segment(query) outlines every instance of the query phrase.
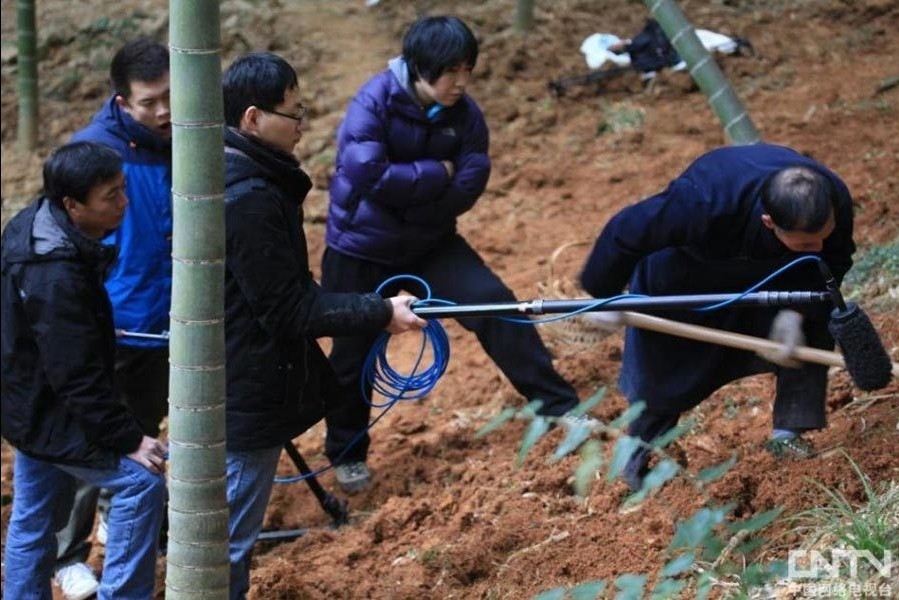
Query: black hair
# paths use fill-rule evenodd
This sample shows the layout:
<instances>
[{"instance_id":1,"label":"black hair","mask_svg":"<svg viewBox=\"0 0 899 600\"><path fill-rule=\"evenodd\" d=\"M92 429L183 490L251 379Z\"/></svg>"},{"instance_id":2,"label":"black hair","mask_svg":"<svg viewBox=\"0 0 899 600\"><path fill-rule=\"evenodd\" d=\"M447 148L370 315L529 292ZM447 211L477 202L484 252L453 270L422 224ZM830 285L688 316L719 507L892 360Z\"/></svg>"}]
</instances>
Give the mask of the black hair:
<instances>
[{"instance_id":1,"label":"black hair","mask_svg":"<svg viewBox=\"0 0 899 600\"><path fill-rule=\"evenodd\" d=\"M110 77L114 93L128 100L131 94L131 85L132 81L149 82L156 81L168 73L170 69L168 49L163 45L149 38L140 38L127 43L118 50L112 60L110 68Z\"/></svg>"},{"instance_id":2,"label":"black hair","mask_svg":"<svg viewBox=\"0 0 899 600\"><path fill-rule=\"evenodd\" d=\"M47 158L43 165L43 195L61 206L63 197L70 197L82 204L86 201L91 188L98 184L112 180L122 172L122 159L116 151L106 146L92 142L74 142L59 147Z\"/></svg>"},{"instance_id":3,"label":"black hair","mask_svg":"<svg viewBox=\"0 0 899 600\"><path fill-rule=\"evenodd\" d=\"M798 166L783 169L768 176L761 189L761 200L764 210L778 227L786 231L798 231L813 233L821 231L833 213L836 206L837 194L833 182L819 171L806 167Z\"/></svg>"},{"instance_id":4,"label":"black hair","mask_svg":"<svg viewBox=\"0 0 899 600\"><path fill-rule=\"evenodd\" d=\"M462 63L473 69L476 65L479 49L474 35L468 26L458 18L447 16L423 17L415 22L406 33L403 40L403 57L408 65L410 77L413 82L421 78L430 84L437 80L446 70Z\"/></svg>"},{"instance_id":5,"label":"black hair","mask_svg":"<svg viewBox=\"0 0 899 600\"><path fill-rule=\"evenodd\" d=\"M297 87L298 82L296 73L291 65L279 56L268 52L249 53L238 59L227 68L223 75L224 118L227 125L239 128L241 118L246 109L253 105L264 110L271 110L284 101L287 90Z\"/></svg>"}]
</instances>

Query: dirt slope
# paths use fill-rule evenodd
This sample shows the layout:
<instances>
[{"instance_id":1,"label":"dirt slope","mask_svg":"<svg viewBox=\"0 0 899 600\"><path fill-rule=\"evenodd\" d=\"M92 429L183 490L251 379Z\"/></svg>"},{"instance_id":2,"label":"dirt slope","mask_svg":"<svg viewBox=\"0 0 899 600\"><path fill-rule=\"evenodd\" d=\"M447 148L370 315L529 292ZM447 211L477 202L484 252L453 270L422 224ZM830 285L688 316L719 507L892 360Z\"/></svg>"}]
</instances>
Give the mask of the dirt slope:
<instances>
[{"instance_id":1,"label":"dirt slope","mask_svg":"<svg viewBox=\"0 0 899 600\"><path fill-rule=\"evenodd\" d=\"M312 258L320 257L334 132L352 92L399 50L401 32L419 14L451 13L466 17L482 43L472 94L483 108L491 129L492 178L482 199L460 222L461 231L520 297L535 297L549 276L549 255L564 242L590 242L614 211L660 189L699 153L725 143L718 122L685 74L664 73L651 93L645 95L635 74L610 82L602 92L580 87L557 99L547 91L547 80L587 70L577 47L591 32L636 33L647 14L642 4L620 0L538 2L534 33L523 39L510 30L515 2L383 1L368 9L360 0L228 0L222 4L224 60L249 50L269 49L285 55L299 71L303 97L311 108L311 127L298 151L318 186L309 199L306 224ZM338 531L324 530L327 520L304 485L277 486L266 521L266 528L323 527L298 541L260 548L253 574L252 598L523 598L552 587L634 572L655 573L673 532L673 522L694 513L703 500L689 484L675 481L635 511L620 511L624 485L597 480L585 501L572 497L571 477L575 459L547 462L562 434L554 431L536 446L521 469L514 462L526 423L517 421L481 439L473 433L502 408L523 403L467 331L447 322L453 353L448 373L427 400L397 406L374 430L370 462L377 485L351 500L352 523ZM861 252L899 240L898 88L877 92L879 83L897 74L899 14L894 1L753 0L744 2L682 2L695 25L752 39L757 56L718 60L768 141L790 145L830 165L847 181L856 203L856 236ZM37 3L41 42L42 146L30 155L15 149L14 2L2 4L2 191L4 220L37 191L42 157L87 121L106 93L105 70L114 47L140 32L165 36L165 1L117 2L48 0ZM736 455L738 464L708 491L715 502L736 502L738 519L780 506L794 512L825 501L806 477L837 487L855 501L864 496L846 461L833 451L801 464L778 464L759 448L769 431L773 379L762 375L727 387L693 412L696 424L680 445L692 473ZM876 482L899 479L897 383L873 396L860 395L844 373L833 373L828 398L830 426L811 437L819 448L843 447ZM613 386L620 362L621 337L616 335L590 348L555 346L558 367L586 398L605 384L611 387L594 415L612 420L626 405ZM878 288L871 313L894 360L899 359L895 270ZM297 441L309 462L322 465L320 426ZM557 275L573 277L587 248L576 245L557 264ZM11 451L4 445L1 483L4 500L11 494ZM782 557L793 540L789 535L761 548L762 558ZM787 528L777 523L767 535L773 540Z\"/></svg>"}]
</instances>

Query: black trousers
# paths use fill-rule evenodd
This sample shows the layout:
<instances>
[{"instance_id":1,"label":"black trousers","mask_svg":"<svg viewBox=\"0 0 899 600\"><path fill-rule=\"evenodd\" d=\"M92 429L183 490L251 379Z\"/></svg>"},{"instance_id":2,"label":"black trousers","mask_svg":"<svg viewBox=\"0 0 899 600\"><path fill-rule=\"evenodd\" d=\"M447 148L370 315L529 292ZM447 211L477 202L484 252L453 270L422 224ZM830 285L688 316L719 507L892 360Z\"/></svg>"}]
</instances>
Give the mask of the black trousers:
<instances>
[{"instance_id":1,"label":"black trousers","mask_svg":"<svg viewBox=\"0 0 899 600\"><path fill-rule=\"evenodd\" d=\"M412 264L401 267L388 266L348 256L328 248L325 252L322 265L322 286L328 292L371 292L386 278L399 274L411 274L423 278L431 287L433 296L462 304L515 301L514 295L461 236L453 234L437 250ZM560 416L578 404L577 392L554 369L549 352L533 327L514 324L495 318L476 318L458 319L463 327L475 333L483 348L520 394L530 401L540 399L544 403L539 413L549 416ZM335 338L330 358L342 386L342 397L333 403L327 417L326 455L335 464L362 461L366 458L370 440L367 434L362 434L357 443L344 452L351 440L368 426L370 409L361 396L360 369L376 337ZM401 282L382 292L385 297L395 295L400 288L422 297L425 291L416 289L416 283Z\"/></svg>"},{"instance_id":2,"label":"black trousers","mask_svg":"<svg viewBox=\"0 0 899 600\"><path fill-rule=\"evenodd\" d=\"M748 359L745 374L772 372L776 375L776 389L773 410L773 428L803 431L823 428L826 424L825 405L828 367L811 363L801 363L800 368L787 368L776 365L756 356L747 353ZM674 411L665 411L663 407L654 406L650 404L629 426L629 434L648 443L657 438L676 426L681 413ZM803 326L808 346L825 349L833 349L833 342L824 322L812 321Z\"/></svg>"}]
</instances>

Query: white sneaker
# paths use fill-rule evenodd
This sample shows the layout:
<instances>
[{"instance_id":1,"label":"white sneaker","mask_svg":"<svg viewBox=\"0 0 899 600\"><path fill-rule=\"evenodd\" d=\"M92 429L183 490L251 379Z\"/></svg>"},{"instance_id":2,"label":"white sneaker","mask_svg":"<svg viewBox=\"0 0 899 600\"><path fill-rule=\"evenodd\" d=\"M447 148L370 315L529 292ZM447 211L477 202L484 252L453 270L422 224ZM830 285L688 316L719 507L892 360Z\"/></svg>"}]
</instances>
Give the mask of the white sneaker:
<instances>
[{"instance_id":1,"label":"white sneaker","mask_svg":"<svg viewBox=\"0 0 899 600\"><path fill-rule=\"evenodd\" d=\"M99 582L91 568L86 563L73 563L57 570L54 578L57 585L62 592L66 600L84 600L96 594L99 586Z\"/></svg>"},{"instance_id":2,"label":"white sneaker","mask_svg":"<svg viewBox=\"0 0 899 600\"><path fill-rule=\"evenodd\" d=\"M108 527L106 522L101 516L95 535L95 540L101 545L105 546L107 542L108 534Z\"/></svg>"}]
</instances>

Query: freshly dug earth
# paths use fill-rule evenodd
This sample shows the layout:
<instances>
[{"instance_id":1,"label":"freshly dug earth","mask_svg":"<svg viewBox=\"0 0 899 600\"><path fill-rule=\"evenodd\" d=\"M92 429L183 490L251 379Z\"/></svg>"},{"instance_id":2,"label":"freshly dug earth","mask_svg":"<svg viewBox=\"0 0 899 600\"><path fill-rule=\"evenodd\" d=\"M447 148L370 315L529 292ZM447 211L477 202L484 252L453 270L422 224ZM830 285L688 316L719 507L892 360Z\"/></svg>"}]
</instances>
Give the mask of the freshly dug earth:
<instances>
[{"instance_id":1,"label":"freshly dug earth","mask_svg":"<svg viewBox=\"0 0 899 600\"><path fill-rule=\"evenodd\" d=\"M604 86L572 89L561 99L549 94L547 81L587 70L577 48L589 33L608 31L625 37L638 31L647 15L642 4L620 0L538 3L533 32L523 37L512 30L515 2L383 1L368 9L359 0L228 0L222 4L224 63L249 50L272 50L285 56L299 70L303 100L311 107L311 127L297 151L316 184L305 210L311 257L321 256L328 180L333 167L335 130L354 91L399 51L402 32L418 15L448 13L463 16L479 36L481 53L470 93L482 106L491 130L492 175L486 194L460 221L461 232L520 297L538 297L552 280L574 281L588 246L609 217L624 206L657 191L702 152L726 143L720 124L686 74L662 73L651 94L642 92L638 76L630 73ZM527 422L518 419L481 438L474 433L504 407L524 404L470 334L447 321L452 349L449 371L427 399L397 406L375 426L369 464L376 480L371 490L350 499L351 524L335 531L304 484L277 486L266 519L266 529L312 527L315 531L294 542L260 545L252 575L251 598L525 598L552 587L647 572L652 583L678 520L691 516L706 499L686 481L675 480L634 510L622 510L624 484L597 479L584 500L572 495L576 458L548 461L563 435L554 430L536 445L519 469L514 465ZM751 39L757 55L718 59L767 141L789 145L831 166L848 184L856 203L856 238L861 252L898 243L899 89L878 89L897 72L899 14L893 1L749 0L745 2L682 2L694 25ZM769 431L774 378L760 375L725 387L693 412L695 423L677 450L691 474L736 456L735 467L705 491L714 504L735 503L733 518L744 519L779 506L789 514L827 502L809 477L863 502L863 488L838 448L845 450L875 483L898 479L897 382L874 394L860 394L843 371L832 373L828 395L829 427L810 436L822 454L801 463L778 463L760 448ZM2 4L2 193L4 222L39 190L40 164L49 151L86 123L107 94L106 71L115 47L141 33L165 40L167 3L160 0L108 2L39 1L41 117L40 147L31 154L16 149L14 2ZM593 416L611 421L626 407L615 387L623 340L617 335L591 345L553 344L558 369L586 396L609 386ZM884 275L876 270L858 289L895 362L899 343L896 268ZM767 529L756 559L781 558L800 541L783 520ZM321 425L296 441L312 465L324 465ZM12 451L4 444L2 462L3 524L9 519ZM567 242L582 242L563 252L550 274L550 255ZM90 559L97 569L102 563L102 547ZM320 479L329 488L335 485L329 473Z\"/></svg>"}]
</instances>

